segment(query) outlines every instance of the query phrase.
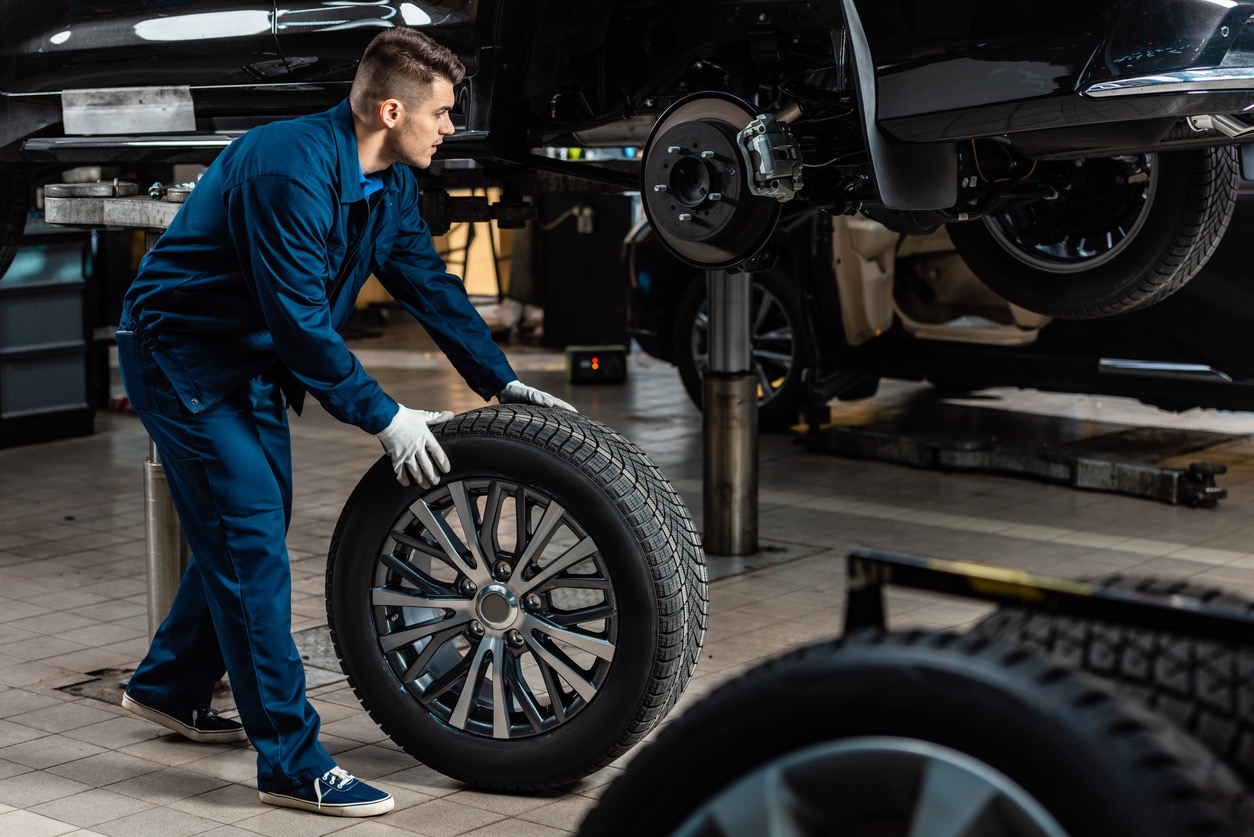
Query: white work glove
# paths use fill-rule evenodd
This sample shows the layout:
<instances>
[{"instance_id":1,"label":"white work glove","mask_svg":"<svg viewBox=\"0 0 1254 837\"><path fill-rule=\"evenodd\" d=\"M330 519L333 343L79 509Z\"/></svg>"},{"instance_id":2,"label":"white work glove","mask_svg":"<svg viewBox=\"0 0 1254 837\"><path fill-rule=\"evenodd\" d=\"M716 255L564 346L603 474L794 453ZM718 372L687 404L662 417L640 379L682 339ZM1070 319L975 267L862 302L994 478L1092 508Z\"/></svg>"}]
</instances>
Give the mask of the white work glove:
<instances>
[{"instance_id":1,"label":"white work glove","mask_svg":"<svg viewBox=\"0 0 1254 837\"><path fill-rule=\"evenodd\" d=\"M450 411L434 412L410 409L398 404L399 410L387 428L376 435L391 459L395 475L402 485L409 486L411 479L423 488L429 488L438 483L440 473L447 473L451 466L446 455L427 425L452 419L453 415Z\"/></svg>"},{"instance_id":2,"label":"white work glove","mask_svg":"<svg viewBox=\"0 0 1254 837\"><path fill-rule=\"evenodd\" d=\"M558 408L576 413L578 412L572 405L545 392L523 384L519 380L514 380L506 385L497 395L498 403L503 404L528 404L537 406Z\"/></svg>"}]
</instances>

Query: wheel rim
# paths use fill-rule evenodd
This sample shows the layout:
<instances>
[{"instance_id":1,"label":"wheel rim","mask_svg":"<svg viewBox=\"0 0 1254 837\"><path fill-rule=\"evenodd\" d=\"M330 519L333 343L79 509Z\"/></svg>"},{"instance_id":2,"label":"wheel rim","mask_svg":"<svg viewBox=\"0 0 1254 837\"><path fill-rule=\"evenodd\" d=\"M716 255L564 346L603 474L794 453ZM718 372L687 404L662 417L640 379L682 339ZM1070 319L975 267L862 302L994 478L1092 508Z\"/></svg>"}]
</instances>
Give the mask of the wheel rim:
<instances>
[{"instance_id":1,"label":"wheel rim","mask_svg":"<svg viewBox=\"0 0 1254 837\"><path fill-rule=\"evenodd\" d=\"M570 513L539 488L484 478L453 481L425 493L394 521L375 569L370 597L379 650L395 675L422 710L442 722L471 734L494 739L522 738L547 732L568 722L594 700L608 675L616 647L619 619L612 582L597 544Z\"/></svg>"},{"instance_id":2,"label":"wheel rim","mask_svg":"<svg viewBox=\"0 0 1254 837\"><path fill-rule=\"evenodd\" d=\"M822 743L761 766L705 802L672 834L677 837L717 834L727 837L755 837L762 834L810 834L815 833L872 834L883 837L957 837L972 834L1014 834L1023 837L1066 837L1066 832L1041 804L1010 778L988 765L948 747L913 739L877 737Z\"/></svg>"},{"instance_id":3,"label":"wheel rim","mask_svg":"<svg viewBox=\"0 0 1254 837\"><path fill-rule=\"evenodd\" d=\"M753 284L751 300L751 352L752 370L757 378L759 407L768 404L779 395L788 380L795 358L795 342L792 322L785 307L778 297L762 286ZM691 353L694 365L700 376L704 377L709 365L709 321L708 298L698 308L691 332Z\"/></svg>"},{"instance_id":4,"label":"wheel rim","mask_svg":"<svg viewBox=\"0 0 1254 837\"><path fill-rule=\"evenodd\" d=\"M1031 267L1050 273L1068 274L1091 270L1116 258L1130 246L1144 226L1156 194L1159 177L1156 154L1149 154L1088 161L1097 171L1084 177L1075 191L1065 199L1051 202L1038 201L986 216L984 222L991 235L1008 254Z\"/></svg>"}]
</instances>

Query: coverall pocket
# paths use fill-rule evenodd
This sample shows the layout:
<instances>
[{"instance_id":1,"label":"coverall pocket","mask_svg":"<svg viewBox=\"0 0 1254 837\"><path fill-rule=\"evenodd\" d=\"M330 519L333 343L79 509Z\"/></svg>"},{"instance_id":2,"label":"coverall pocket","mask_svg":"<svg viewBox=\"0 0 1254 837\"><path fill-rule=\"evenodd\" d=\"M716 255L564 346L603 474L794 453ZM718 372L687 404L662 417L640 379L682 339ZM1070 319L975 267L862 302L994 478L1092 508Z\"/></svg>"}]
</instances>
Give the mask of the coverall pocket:
<instances>
[{"instance_id":1,"label":"coverall pocket","mask_svg":"<svg viewBox=\"0 0 1254 837\"><path fill-rule=\"evenodd\" d=\"M145 351L137 334L129 330L120 330L115 333L120 374L124 388L132 408L138 412L153 412L157 408L150 366L152 362Z\"/></svg>"}]
</instances>

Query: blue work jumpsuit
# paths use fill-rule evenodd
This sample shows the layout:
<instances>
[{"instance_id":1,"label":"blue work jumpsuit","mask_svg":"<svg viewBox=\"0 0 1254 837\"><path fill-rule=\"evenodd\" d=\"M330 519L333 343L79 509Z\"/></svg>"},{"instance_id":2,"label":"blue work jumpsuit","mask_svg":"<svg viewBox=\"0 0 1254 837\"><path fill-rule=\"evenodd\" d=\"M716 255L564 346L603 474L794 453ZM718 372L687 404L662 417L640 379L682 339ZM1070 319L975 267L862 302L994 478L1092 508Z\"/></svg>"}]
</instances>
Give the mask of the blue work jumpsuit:
<instances>
[{"instance_id":1,"label":"blue work jumpsuit","mask_svg":"<svg viewBox=\"0 0 1254 837\"><path fill-rule=\"evenodd\" d=\"M348 319L360 288L371 272L425 328L472 388L487 399L516 377L456 277L447 273L418 209L419 189L411 169L397 164L382 172L382 187L366 198L348 101L327 112L256 128L233 142L207 170L172 223L146 257L125 299L117 345L123 381L131 403L156 445L193 554L172 608L127 688L133 699L179 716L209 706L213 686L227 671L246 733L258 752L258 789L279 792L310 782L335 764L318 742L319 718L306 699L304 669L291 635L290 573L284 540L291 512L291 455L284 399L298 412L305 392L312 393L331 415L373 434L386 428L398 405L367 375L335 330Z\"/></svg>"}]
</instances>

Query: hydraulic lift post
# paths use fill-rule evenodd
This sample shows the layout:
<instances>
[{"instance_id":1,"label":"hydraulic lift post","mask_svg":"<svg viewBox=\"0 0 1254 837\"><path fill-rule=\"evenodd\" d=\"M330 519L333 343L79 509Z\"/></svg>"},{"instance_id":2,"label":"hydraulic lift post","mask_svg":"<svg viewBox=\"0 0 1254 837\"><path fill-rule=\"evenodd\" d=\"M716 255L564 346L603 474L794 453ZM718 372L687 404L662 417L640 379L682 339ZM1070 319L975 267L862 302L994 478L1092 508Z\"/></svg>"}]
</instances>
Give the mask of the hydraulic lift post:
<instances>
[{"instance_id":1,"label":"hydraulic lift post","mask_svg":"<svg viewBox=\"0 0 1254 837\"><path fill-rule=\"evenodd\" d=\"M144 229L146 249L150 249L179 209L178 197L185 197L185 192L171 189L164 196L159 193L155 197L138 196L134 184L115 182L111 184L51 184L45 188L45 221L51 225ZM150 639L171 609L180 580L189 560L189 548L174 508L155 443L150 438L143 480L148 631Z\"/></svg>"},{"instance_id":2,"label":"hydraulic lift post","mask_svg":"<svg viewBox=\"0 0 1254 837\"><path fill-rule=\"evenodd\" d=\"M733 269L706 271L709 324L709 364L704 380L703 438L704 450L703 499L704 545L708 554L745 557L758 551L758 498L757 379L753 373L750 312L751 280L747 264Z\"/></svg>"}]
</instances>

